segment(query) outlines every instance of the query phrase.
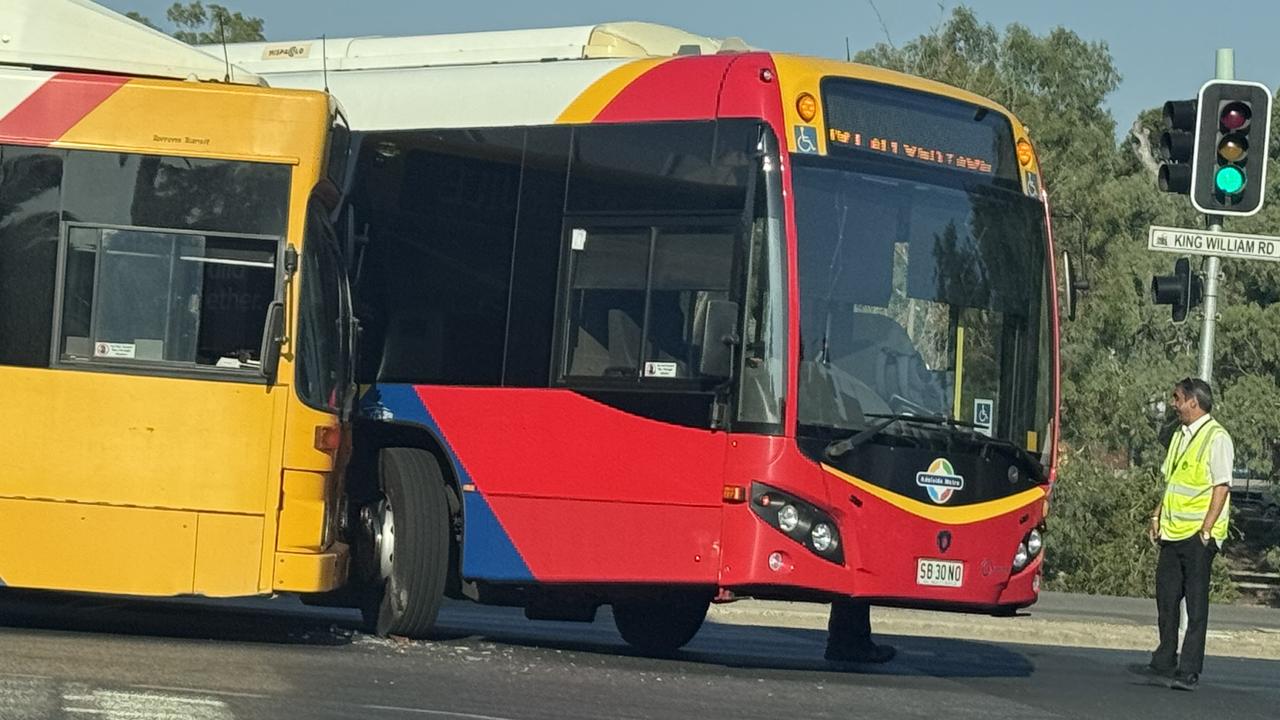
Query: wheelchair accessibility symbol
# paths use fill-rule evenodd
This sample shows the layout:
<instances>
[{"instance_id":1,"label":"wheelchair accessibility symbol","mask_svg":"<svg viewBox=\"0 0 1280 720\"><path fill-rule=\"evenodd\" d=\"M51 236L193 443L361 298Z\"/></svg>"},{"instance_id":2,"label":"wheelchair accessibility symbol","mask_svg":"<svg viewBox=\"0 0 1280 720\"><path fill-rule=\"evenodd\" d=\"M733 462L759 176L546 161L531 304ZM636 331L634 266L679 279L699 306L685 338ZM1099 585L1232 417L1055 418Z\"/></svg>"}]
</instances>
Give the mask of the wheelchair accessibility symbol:
<instances>
[{"instance_id":1,"label":"wheelchair accessibility symbol","mask_svg":"<svg viewBox=\"0 0 1280 720\"><path fill-rule=\"evenodd\" d=\"M994 403L992 399L983 399L979 398L974 401L973 421L976 429L980 432L988 436L992 435Z\"/></svg>"},{"instance_id":2,"label":"wheelchair accessibility symbol","mask_svg":"<svg viewBox=\"0 0 1280 720\"><path fill-rule=\"evenodd\" d=\"M818 145L817 141L818 137L816 128L812 126L797 125L793 127L796 151L800 153L813 154L818 153Z\"/></svg>"}]
</instances>

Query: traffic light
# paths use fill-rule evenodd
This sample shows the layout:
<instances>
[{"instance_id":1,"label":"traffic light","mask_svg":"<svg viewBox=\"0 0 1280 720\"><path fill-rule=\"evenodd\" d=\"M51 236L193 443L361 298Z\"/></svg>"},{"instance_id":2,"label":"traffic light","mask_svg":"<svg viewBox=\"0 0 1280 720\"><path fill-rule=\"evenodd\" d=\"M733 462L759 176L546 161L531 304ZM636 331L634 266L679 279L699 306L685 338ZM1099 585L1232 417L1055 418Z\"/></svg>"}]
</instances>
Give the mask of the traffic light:
<instances>
[{"instance_id":1,"label":"traffic light","mask_svg":"<svg viewBox=\"0 0 1280 720\"><path fill-rule=\"evenodd\" d=\"M1191 274L1189 258L1184 257L1178 259L1175 264L1174 274L1169 276L1154 276L1152 282L1152 295L1155 305L1172 305L1172 320L1176 323L1184 322L1189 310L1200 303L1202 290L1200 276Z\"/></svg>"},{"instance_id":2,"label":"traffic light","mask_svg":"<svg viewBox=\"0 0 1280 720\"><path fill-rule=\"evenodd\" d=\"M1198 102L1191 186L1191 202L1198 211L1213 215L1248 216L1260 211L1264 199L1272 96L1266 86L1256 82L1213 80L1201 87Z\"/></svg>"},{"instance_id":3,"label":"traffic light","mask_svg":"<svg viewBox=\"0 0 1280 720\"><path fill-rule=\"evenodd\" d=\"M1184 100L1165 102L1163 110L1164 128L1160 143L1165 163L1160 166L1158 177L1158 188L1164 192L1187 194L1191 193L1192 177L1192 163L1195 147L1195 130L1197 119L1197 100Z\"/></svg>"}]
</instances>

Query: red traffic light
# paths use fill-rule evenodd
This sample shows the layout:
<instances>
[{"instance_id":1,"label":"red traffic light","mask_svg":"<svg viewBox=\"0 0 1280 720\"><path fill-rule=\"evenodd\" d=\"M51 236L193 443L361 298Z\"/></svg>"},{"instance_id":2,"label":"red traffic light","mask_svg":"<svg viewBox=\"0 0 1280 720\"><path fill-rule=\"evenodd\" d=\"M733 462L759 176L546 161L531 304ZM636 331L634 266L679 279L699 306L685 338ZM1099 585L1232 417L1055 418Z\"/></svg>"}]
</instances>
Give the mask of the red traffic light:
<instances>
[{"instance_id":1,"label":"red traffic light","mask_svg":"<svg viewBox=\"0 0 1280 720\"><path fill-rule=\"evenodd\" d=\"M1239 102L1233 102L1226 105L1222 110L1220 114L1220 124L1223 129L1227 131L1233 131L1238 130L1244 127L1248 124L1251 117L1251 109L1247 103Z\"/></svg>"}]
</instances>

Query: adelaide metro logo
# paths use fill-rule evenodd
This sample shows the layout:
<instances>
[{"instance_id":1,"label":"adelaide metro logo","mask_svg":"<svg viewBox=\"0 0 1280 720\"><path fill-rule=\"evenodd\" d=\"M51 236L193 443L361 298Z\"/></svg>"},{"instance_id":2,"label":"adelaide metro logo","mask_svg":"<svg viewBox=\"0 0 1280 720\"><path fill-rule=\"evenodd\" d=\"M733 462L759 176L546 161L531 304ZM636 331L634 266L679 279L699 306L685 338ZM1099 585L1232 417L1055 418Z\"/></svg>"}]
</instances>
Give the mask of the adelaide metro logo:
<instances>
[{"instance_id":1,"label":"adelaide metro logo","mask_svg":"<svg viewBox=\"0 0 1280 720\"><path fill-rule=\"evenodd\" d=\"M964 478L956 474L953 467L949 461L943 458L939 458L932 461L927 470L917 473L916 480L917 485L926 488L932 501L938 504L946 504L956 491L964 488Z\"/></svg>"}]
</instances>

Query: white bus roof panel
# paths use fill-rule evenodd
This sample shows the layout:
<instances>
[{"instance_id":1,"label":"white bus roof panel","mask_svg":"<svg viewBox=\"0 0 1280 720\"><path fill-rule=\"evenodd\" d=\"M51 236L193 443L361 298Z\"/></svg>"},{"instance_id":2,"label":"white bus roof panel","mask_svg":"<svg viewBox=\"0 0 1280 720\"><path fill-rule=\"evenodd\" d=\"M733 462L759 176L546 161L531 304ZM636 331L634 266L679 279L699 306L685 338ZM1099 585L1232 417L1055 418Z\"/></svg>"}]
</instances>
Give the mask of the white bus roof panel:
<instances>
[{"instance_id":1,"label":"white bus roof panel","mask_svg":"<svg viewBox=\"0 0 1280 720\"><path fill-rule=\"evenodd\" d=\"M230 60L254 72L265 74L327 70L331 73L354 70L532 62L620 57L670 56L682 53L710 54L724 50L750 49L738 39L719 40L656 24L636 22L618 22L587 26L419 36L335 38L285 42L244 43L229 46ZM222 49L216 46L201 46L210 52Z\"/></svg>"},{"instance_id":2,"label":"white bus roof panel","mask_svg":"<svg viewBox=\"0 0 1280 720\"><path fill-rule=\"evenodd\" d=\"M605 59L555 64L536 63L372 70L327 73L328 91L339 100L352 130L363 131L466 127L492 127L552 124L585 89L610 71L631 61L622 59ZM325 74L318 72L273 74L267 77L272 86L303 89L325 89Z\"/></svg>"},{"instance_id":3,"label":"white bus roof panel","mask_svg":"<svg viewBox=\"0 0 1280 720\"><path fill-rule=\"evenodd\" d=\"M0 4L0 65L103 72L126 75L210 81L224 81L228 74L225 60L202 51L88 0L3 0ZM233 67L230 80L237 83L259 85L262 79L247 71Z\"/></svg>"}]
</instances>

